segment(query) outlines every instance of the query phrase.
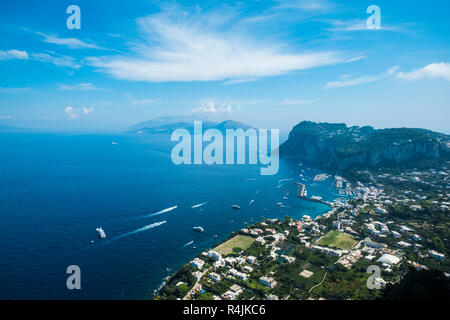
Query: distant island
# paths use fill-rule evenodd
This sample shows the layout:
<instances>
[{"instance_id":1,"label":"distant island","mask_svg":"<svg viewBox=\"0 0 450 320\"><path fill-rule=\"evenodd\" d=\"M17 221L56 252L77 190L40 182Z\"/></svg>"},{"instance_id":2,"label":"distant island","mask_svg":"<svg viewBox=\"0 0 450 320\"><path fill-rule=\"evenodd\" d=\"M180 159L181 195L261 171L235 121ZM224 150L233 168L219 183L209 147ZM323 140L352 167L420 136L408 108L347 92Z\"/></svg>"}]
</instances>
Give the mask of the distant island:
<instances>
[{"instance_id":1,"label":"distant island","mask_svg":"<svg viewBox=\"0 0 450 320\"><path fill-rule=\"evenodd\" d=\"M131 126L127 131L128 133L143 134L170 134L177 129L185 129L192 133L194 125L194 121L202 120L202 126L203 130L216 129L224 133L226 129L241 129L245 130L253 128L252 126L232 120L227 120L219 122L213 121L199 117L189 116L176 116L174 117L162 117L142 122Z\"/></svg>"}]
</instances>

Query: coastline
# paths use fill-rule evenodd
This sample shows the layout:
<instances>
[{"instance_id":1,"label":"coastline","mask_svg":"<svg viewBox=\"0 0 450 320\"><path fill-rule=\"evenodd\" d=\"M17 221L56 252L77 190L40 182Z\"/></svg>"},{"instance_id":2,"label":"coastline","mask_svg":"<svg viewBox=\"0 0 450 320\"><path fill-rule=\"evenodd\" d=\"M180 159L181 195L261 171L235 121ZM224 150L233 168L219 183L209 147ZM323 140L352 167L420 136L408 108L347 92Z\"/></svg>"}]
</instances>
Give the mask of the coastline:
<instances>
[{"instance_id":1,"label":"coastline","mask_svg":"<svg viewBox=\"0 0 450 320\"><path fill-rule=\"evenodd\" d=\"M341 207L346 204L348 199L342 199L342 197L336 197L331 201L322 200L322 198L313 196L311 197L301 196L297 195L297 198L310 202L322 204L327 206L330 209L318 215L313 220L319 219L323 217L329 217L336 209ZM196 257L197 257L222 245L226 242L232 239L237 235L242 234L242 230L246 228L241 228L231 232L231 235L225 239L215 244L209 248L198 254L188 261L190 261ZM176 275L180 270L182 268L190 262L186 262L174 272L163 279L163 281L159 287L154 290L151 300L158 296L165 288L168 280ZM280 220L276 218L263 218L262 220L254 223L255 224L262 223L267 220L271 221ZM309 217L305 211L302 216L296 221L301 221L304 216ZM338 181L346 180L338 176L334 176L338 178ZM302 185L301 183L294 181L294 185ZM313 182L318 181L314 177ZM315 177L320 176L325 174L319 174ZM328 175L328 177L335 177L332 175ZM336 184L336 190L340 190L337 186ZM195 286L188 291L191 292ZM349 192L349 188L345 191ZM313 168L308 168L309 171ZM196 285L198 282L196 280ZM303 186L306 188L306 185Z\"/></svg>"}]
</instances>

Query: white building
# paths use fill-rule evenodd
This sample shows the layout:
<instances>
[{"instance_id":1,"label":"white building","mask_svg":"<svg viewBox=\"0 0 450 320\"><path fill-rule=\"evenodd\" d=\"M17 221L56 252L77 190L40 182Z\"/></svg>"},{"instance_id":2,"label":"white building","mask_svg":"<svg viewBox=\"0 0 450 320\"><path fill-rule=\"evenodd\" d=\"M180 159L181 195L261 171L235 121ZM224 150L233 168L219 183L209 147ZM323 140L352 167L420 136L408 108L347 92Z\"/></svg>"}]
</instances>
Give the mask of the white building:
<instances>
[{"instance_id":1,"label":"white building","mask_svg":"<svg viewBox=\"0 0 450 320\"><path fill-rule=\"evenodd\" d=\"M205 262L202 260L198 258L195 258L195 259L191 261L191 265L195 267L200 270L202 269Z\"/></svg>"},{"instance_id":2,"label":"white building","mask_svg":"<svg viewBox=\"0 0 450 320\"><path fill-rule=\"evenodd\" d=\"M401 259L399 257L389 254L385 254L381 256L377 261L378 262L389 265L390 266L396 265Z\"/></svg>"},{"instance_id":3,"label":"white building","mask_svg":"<svg viewBox=\"0 0 450 320\"><path fill-rule=\"evenodd\" d=\"M435 259L443 261L445 257L445 255L436 251L432 250L430 250L429 253L430 256Z\"/></svg>"},{"instance_id":4,"label":"white building","mask_svg":"<svg viewBox=\"0 0 450 320\"><path fill-rule=\"evenodd\" d=\"M260 283L272 289L276 286L277 282L272 278L267 276L262 276L259 280Z\"/></svg>"}]
</instances>

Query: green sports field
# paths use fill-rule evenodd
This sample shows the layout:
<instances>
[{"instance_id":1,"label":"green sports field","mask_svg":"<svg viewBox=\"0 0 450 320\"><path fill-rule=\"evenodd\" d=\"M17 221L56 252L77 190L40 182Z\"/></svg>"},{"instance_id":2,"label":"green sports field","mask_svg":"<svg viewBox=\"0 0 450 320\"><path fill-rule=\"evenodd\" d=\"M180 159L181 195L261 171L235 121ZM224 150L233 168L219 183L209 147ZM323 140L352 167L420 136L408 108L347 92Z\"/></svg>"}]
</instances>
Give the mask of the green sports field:
<instances>
[{"instance_id":1,"label":"green sports field","mask_svg":"<svg viewBox=\"0 0 450 320\"><path fill-rule=\"evenodd\" d=\"M350 235L345 233L332 230L322 237L318 243L321 246L326 246L344 250L349 250L356 244L356 240Z\"/></svg>"},{"instance_id":2,"label":"green sports field","mask_svg":"<svg viewBox=\"0 0 450 320\"><path fill-rule=\"evenodd\" d=\"M214 250L222 254L223 255L227 255L233 252L233 248L237 247L242 249L243 250L247 249L253 243L255 239L252 237L241 235L237 235L229 240L214 248Z\"/></svg>"}]
</instances>

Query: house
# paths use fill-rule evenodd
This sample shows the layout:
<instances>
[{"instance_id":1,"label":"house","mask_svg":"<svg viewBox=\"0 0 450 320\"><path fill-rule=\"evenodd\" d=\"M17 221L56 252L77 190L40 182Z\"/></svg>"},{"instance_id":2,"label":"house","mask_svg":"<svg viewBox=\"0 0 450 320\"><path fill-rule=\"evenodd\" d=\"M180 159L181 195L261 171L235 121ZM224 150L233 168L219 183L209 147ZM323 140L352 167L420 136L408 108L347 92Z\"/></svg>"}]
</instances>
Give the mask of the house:
<instances>
[{"instance_id":1,"label":"house","mask_svg":"<svg viewBox=\"0 0 450 320\"><path fill-rule=\"evenodd\" d=\"M219 282L221 280L221 276L218 274L214 272L211 272L209 275L209 277L212 281L217 282Z\"/></svg>"},{"instance_id":2,"label":"house","mask_svg":"<svg viewBox=\"0 0 450 320\"><path fill-rule=\"evenodd\" d=\"M259 283L272 289L276 286L277 282L272 278L267 276L263 276L259 279Z\"/></svg>"},{"instance_id":3,"label":"house","mask_svg":"<svg viewBox=\"0 0 450 320\"><path fill-rule=\"evenodd\" d=\"M382 214L386 214L388 213L386 209L380 207L376 207L375 212L376 210L376 213Z\"/></svg>"},{"instance_id":4,"label":"house","mask_svg":"<svg viewBox=\"0 0 450 320\"><path fill-rule=\"evenodd\" d=\"M195 259L191 261L191 265L194 267L195 267L200 270L202 269L205 262L202 260L198 258L195 258Z\"/></svg>"},{"instance_id":5,"label":"house","mask_svg":"<svg viewBox=\"0 0 450 320\"><path fill-rule=\"evenodd\" d=\"M246 261L247 262L250 264L254 264L257 260L257 258L253 256L247 256Z\"/></svg>"},{"instance_id":6,"label":"house","mask_svg":"<svg viewBox=\"0 0 450 320\"><path fill-rule=\"evenodd\" d=\"M235 284L230 287L230 291L234 293L233 294L235 295L236 298L240 293L242 293L243 290L242 289L239 285Z\"/></svg>"},{"instance_id":7,"label":"house","mask_svg":"<svg viewBox=\"0 0 450 320\"><path fill-rule=\"evenodd\" d=\"M213 250L211 250L207 252L208 257L215 259L216 261L222 259L222 255L219 253Z\"/></svg>"},{"instance_id":8,"label":"house","mask_svg":"<svg viewBox=\"0 0 450 320\"><path fill-rule=\"evenodd\" d=\"M296 258L294 257L287 256L285 255L281 255L280 258L284 261L288 263L292 263L295 262Z\"/></svg>"},{"instance_id":9,"label":"house","mask_svg":"<svg viewBox=\"0 0 450 320\"><path fill-rule=\"evenodd\" d=\"M430 250L429 252L428 250L430 257L431 257L435 259L443 261L445 257L445 255L436 251L432 250Z\"/></svg>"},{"instance_id":10,"label":"house","mask_svg":"<svg viewBox=\"0 0 450 320\"><path fill-rule=\"evenodd\" d=\"M253 268L249 266L245 266L243 267L244 271L245 271L249 273L251 273L253 270Z\"/></svg>"}]
</instances>

